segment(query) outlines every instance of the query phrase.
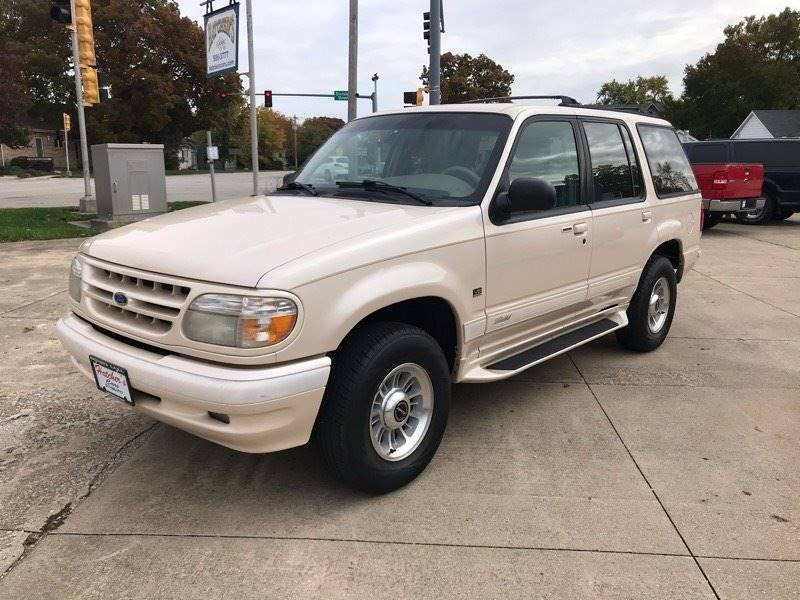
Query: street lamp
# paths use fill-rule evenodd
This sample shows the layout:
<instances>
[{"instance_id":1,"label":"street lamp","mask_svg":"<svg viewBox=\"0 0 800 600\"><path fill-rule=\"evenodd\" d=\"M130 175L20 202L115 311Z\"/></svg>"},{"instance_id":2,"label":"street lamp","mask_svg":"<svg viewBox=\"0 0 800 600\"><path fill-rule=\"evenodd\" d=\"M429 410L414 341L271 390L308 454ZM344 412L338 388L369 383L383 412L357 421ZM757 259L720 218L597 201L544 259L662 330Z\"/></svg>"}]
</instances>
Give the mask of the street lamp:
<instances>
[{"instance_id":1,"label":"street lamp","mask_svg":"<svg viewBox=\"0 0 800 600\"><path fill-rule=\"evenodd\" d=\"M378 111L377 88L377 81L379 80L379 76L376 72L371 79L374 85L374 89L372 97L372 107L373 113Z\"/></svg>"}]
</instances>

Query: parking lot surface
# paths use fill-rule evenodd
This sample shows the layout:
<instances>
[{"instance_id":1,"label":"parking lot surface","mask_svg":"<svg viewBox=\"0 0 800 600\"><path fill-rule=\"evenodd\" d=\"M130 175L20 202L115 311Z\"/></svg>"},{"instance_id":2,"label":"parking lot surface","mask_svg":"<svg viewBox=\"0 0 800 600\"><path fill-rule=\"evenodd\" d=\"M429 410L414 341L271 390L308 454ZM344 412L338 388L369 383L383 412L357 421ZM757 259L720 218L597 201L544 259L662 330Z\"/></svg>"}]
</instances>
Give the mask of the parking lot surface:
<instances>
[{"instance_id":1,"label":"parking lot surface","mask_svg":"<svg viewBox=\"0 0 800 600\"><path fill-rule=\"evenodd\" d=\"M54 321L66 308L66 271L77 241L0 244L0 568L1 598L498 598L799 598L800 588L800 215L764 228L724 224L703 234L703 257L679 287L677 311L669 338L656 353L638 355L620 349L612 335L497 384L455 386L450 422L440 450L422 477L395 493L373 498L341 487L322 472L310 447L261 456L240 454L148 420L102 394L73 370L54 336Z\"/></svg>"}]
</instances>

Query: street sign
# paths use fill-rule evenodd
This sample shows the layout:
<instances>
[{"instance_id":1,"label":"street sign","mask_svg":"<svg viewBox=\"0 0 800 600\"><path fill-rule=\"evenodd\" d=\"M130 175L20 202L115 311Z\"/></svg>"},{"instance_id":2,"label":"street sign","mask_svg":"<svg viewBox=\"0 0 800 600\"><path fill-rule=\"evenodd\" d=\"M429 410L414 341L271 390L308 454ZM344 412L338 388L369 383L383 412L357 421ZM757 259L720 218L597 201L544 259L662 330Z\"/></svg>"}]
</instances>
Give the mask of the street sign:
<instances>
[{"instance_id":1,"label":"street sign","mask_svg":"<svg viewBox=\"0 0 800 600\"><path fill-rule=\"evenodd\" d=\"M346 90L338 90L334 91L334 100L337 101L348 101L349 97L348 91Z\"/></svg>"},{"instance_id":2,"label":"street sign","mask_svg":"<svg viewBox=\"0 0 800 600\"><path fill-rule=\"evenodd\" d=\"M239 4L235 2L221 9L205 14L205 41L207 78L215 77L238 71L238 40Z\"/></svg>"},{"instance_id":3,"label":"street sign","mask_svg":"<svg viewBox=\"0 0 800 600\"><path fill-rule=\"evenodd\" d=\"M64 127L63 127L65 131L70 131L71 129L71 118L69 114L65 113L63 113L63 121Z\"/></svg>"},{"instance_id":4,"label":"street sign","mask_svg":"<svg viewBox=\"0 0 800 600\"><path fill-rule=\"evenodd\" d=\"M218 160L219 158L219 153L218 146L207 146L207 156L208 160Z\"/></svg>"}]
</instances>

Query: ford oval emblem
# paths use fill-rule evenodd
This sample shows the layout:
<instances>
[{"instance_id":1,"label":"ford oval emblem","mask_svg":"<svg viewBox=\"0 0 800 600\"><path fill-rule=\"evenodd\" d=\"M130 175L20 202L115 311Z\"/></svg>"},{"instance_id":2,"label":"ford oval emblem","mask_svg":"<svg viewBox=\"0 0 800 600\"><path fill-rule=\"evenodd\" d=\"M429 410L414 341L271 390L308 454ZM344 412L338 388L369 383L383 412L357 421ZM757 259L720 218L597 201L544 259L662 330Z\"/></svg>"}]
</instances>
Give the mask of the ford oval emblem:
<instances>
[{"instance_id":1,"label":"ford oval emblem","mask_svg":"<svg viewBox=\"0 0 800 600\"><path fill-rule=\"evenodd\" d=\"M127 304L128 302L128 298L124 293L120 292L116 292L115 294L114 292L113 298L116 304L123 306Z\"/></svg>"}]
</instances>

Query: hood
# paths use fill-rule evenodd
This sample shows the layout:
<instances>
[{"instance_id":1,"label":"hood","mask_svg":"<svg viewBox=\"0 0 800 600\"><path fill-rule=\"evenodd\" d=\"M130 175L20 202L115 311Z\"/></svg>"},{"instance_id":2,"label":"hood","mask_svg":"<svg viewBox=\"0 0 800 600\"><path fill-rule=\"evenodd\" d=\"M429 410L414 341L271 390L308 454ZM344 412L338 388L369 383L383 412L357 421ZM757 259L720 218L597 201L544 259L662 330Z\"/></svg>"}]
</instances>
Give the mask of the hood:
<instances>
[{"instance_id":1,"label":"hood","mask_svg":"<svg viewBox=\"0 0 800 600\"><path fill-rule=\"evenodd\" d=\"M294 195L275 195L228 200L173 212L119 228L93 238L84 250L90 256L113 263L156 273L237 286L254 287L264 274L286 263L368 233L386 229L399 229L437 213L453 212L454 208L404 205L367 201Z\"/></svg>"}]
</instances>

